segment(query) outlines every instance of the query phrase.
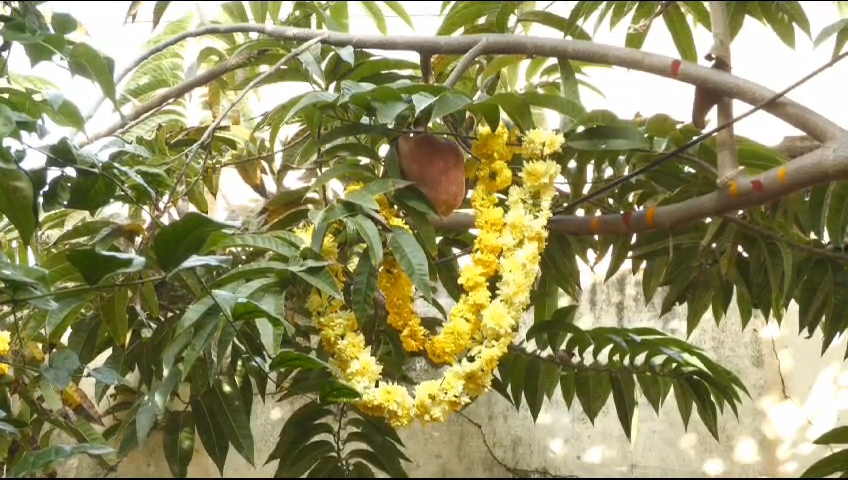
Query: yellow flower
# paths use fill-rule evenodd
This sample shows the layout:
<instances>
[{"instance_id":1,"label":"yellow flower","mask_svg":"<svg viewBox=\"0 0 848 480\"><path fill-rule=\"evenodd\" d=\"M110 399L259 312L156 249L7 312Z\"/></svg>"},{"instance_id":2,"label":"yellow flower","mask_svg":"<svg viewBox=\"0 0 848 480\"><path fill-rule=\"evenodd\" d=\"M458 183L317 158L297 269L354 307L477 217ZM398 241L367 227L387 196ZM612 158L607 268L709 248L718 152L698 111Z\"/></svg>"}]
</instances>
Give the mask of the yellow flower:
<instances>
[{"instance_id":1,"label":"yellow flower","mask_svg":"<svg viewBox=\"0 0 848 480\"><path fill-rule=\"evenodd\" d=\"M363 395L361 408L367 413L377 412L385 418L390 425L397 428L407 425L412 421L414 409L414 401L405 388L394 383L385 383L374 389L370 390Z\"/></svg>"},{"instance_id":2,"label":"yellow flower","mask_svg":"<svg viewBox=\"0 0 848 480\"><path fill-rule=\"evenodd\" d=\"M513 149L508 146L509 137L509 133L505 125L501 124L494 133L488 126L481 126L478 130L478 136L472 147L472 153L483 161L489 160L496 161L509 161L512 157L513 153Z\"/></svg>"},{"instance_id":3,"label":"yellow flower","mask_svg":"<svg viewBox=\"0 0 848 480\"><path fill-rule=\"evenodd\" d=\"M8 375L11 370L10 366L8 364L4 363L0 363L0 377Z\"/></svg>"},{"instance_id":4,"label":"yellow flower","mask_svg":"<svg viewBox=\"0 0 848 480\"><path fill-rule=\"evenodd\" d=\"M11 335L9 331L0 331L0 355L8 355L10 351Z\"/></svg>"},{"instance_id":5,"label":"yellow flower","mask_svg":"<svg viewBox=\"0 0 848 480\"><path fill-rule=\"evenodd\" d=\"M510 186L514 177L507 167L514 150L506 144L515 140L502 124L494 133L483 127L473 148L480 159L480 178L472 195L472 205L477 216L475 226L480 232L474 242L470 263L463 268L458 281L466 291L451 311L441 333L429 339L413 307L413 285L394 259L387 255L378 277L379 288L385 294L389 325L399 331L405 351L417 351L424 348L435 363L450 364L441 379L422 382L414 388L414 397L402 386L381 380L382 367L366 345L355 318L342 301L315 292L306 300L325 347L340 372L340 377L360 392L362 397L355 402L365 413L382 416L394 427L406 426L416 418L423 422L442 421L489 389L499 362L516 336L517 323L528 306L548 232L547 227L553 197L556 193L553 183L560 171L559 165L550 161L527 161L521 171L522 186ZM525 148L535 145L541 149L540 158L561 148L562 142L552 133L531 130L525 137ZM384 196L377 196L381 212L389 224L408 227ZM334 262L338 255L338 246L329 234L324 247ZM499 204L497 193L509 187L505 211ZM490 279L496 274L500 275L494 300L489 289ZM311 239L311 227L304 227L302 235ZM339 276L336 281L343 287L346 278Z\"/></svg>"},{"instance_id":6,"label":"yellow flower","mask_svg":"<svg viewBox=\"0 0 848 480\"><path fill-rule=\"evenodd\" d=\"M526 160L540 160L553 154L559 152L564 142L564 138L562 134L556 134L550 131L539 129L534 129L527 132L524 136L523 143L521 151Z\"/></svg>"}]
</instances>

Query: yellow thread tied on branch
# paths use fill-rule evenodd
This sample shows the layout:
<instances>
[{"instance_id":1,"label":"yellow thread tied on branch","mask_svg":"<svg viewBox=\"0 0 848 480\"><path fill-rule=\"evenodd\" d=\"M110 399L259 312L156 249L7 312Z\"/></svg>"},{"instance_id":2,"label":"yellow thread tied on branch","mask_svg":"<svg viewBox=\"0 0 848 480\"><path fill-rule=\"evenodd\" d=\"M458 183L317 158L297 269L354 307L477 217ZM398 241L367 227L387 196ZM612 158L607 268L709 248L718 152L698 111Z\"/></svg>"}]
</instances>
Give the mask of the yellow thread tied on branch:
<instances>
[{"instance_id":1,"label":"yellow thread tied on branch","mask_svg":"<svg viewBox=\"0 0 848 480\"><path fill-rule=\"evenodd\" d=\"M323 347L331 354L331 363L340 370L342 379L360 392L361 398L354 402L363 412L384 417L394 427L406 426L416 418L422 422L444 421L452 411L457 411L490 388L495 368L513 340L520 318L528 306L540 259L548 234L546 226L551 214L551 204L555 193L554 182L560 171L559 165L544 158L560 150L562 136L536 129L525 135L525 148L517 149L509 146L510 134L502 124L497 130L481 129L472 150L481 161L471 202L476 214L475 227L481 231L474 243L471 262L462 268L459 281L465 292L451 312L441 332L430 338L413 308L413 284L392 257L387 255L380 269L378 286L386 298L389 325L400 332L404 349L410 353L426 349L432 361L449 364L441 379L420 382L411 394L404 386L381 379L382 367L370 352L353 314L341 301L313 292L307 305L321 334ZM377 200L383 216L390 225L409 228L381 195ZM516 152L523 154L525 163L520 174L522 186L514 185L508 163ZM322 251L327 260L335 262L339 255L333 236L327 235ZM495 274L499 276L495 298L490 298L489 281ZM508 188L506 210L500 206L497 194ZM297 232L305 239L311 238L312 229L308 227ZM345 278L334 270L333 275L341 288ZM358 188L352 184L347 191Z\"/></svg>"}]
</instances>

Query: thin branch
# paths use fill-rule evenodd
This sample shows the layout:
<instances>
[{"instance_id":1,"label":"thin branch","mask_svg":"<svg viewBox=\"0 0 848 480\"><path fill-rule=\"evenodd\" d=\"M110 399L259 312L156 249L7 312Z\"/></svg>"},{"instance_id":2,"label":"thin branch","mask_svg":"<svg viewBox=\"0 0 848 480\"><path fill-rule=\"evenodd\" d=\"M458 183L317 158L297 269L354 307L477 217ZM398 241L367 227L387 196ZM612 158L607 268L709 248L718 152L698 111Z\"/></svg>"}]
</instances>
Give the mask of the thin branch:
<instances>
[{"instance_id":1,"label":"thin branch","mask_svg":"<svg viewBox=\"0 0 848 480\"><path fill-rule=\"evenodd\" d=\"M726 97L721 97L717 106L717 119L719 125L728 124L727 128L716 135L716 152L718 167L718 174L717 185L724 186L739 173L739 167L732 123L734 118L733 111L733 99ZM731 49L731 36L726 1L710 1L711 23L714 40L714 44L707 57L717 63L721 62L727 72L732 72Z\"/></svg>"},{"instance_id":2,"label":"thin branch","mask_svg":"<svg viewBox=\"0 0 848 480\"><path fill-rule=\"evenodd\" d=\"M207 143L212 137L215 131L228 116L232 109L243 100L250 91L280 68L313 45L322 41L328 34L324 34L316 37L304 43L290 52L268 70L255 78L243 89L239 95L227 108L207 129L204 134L191 150L186 160L180 173L175 180L172 188L168 195L163 208L167 208L174 196L179 184L187 173L189 167L195 158L201 147Z\"/></svg>"},{"instance_id":3,"label":"thin branch","mask_svg":"<svg viewBox=\"0 0 848 480\"><path fill-rule=\"evenodd\" d=\"M465 54L486 39L486 45L479 54L526 55L568 58L574 60L606 65L612 65L653 74L695 85L702 85L723 95L753 105L763 102L774 96L774 92L756 83L722 72L662 55L587 41L504 34L471 35L454 37L390 36L350 34L334 32L329 33L310 29L254 24L210 25L178 35L145 53L156 52L187 39L207 35L234 33L257 33L284 40L307 41L326 34L323 44L394 51L413 51L434 54ZM845 134L845 130L822 115L789 99L783 98L768 105L762 109L822 142L833 140Z\"/></svg>"},{"instance_id":4,"label":"thin branch","mask_svg":"<svg viewBox=\"0 0 848 480\"><path fill-rule=\"evenodd\" d=\"M250 53L230 59L178 85L163 91L154 98L136 107L121 119L103 130L92 135L78 144L80 146L86 146L96 141L114 134L124 128L129 124L146 114L177 98L181 97L193 90L209 83L232 71L245 67L258 57L262 52L250 52Z\"/></svg>"},{"instance_id":5,"label":"thin branch","mask_svg":"<svg viewBox=\"0 0 848 480\"><path fill-rule=\"evenodd\" d=\"M462 77L462 76L471 66L477 58L483 54L487 46L487 39L483 38L480 42L468 51L460 60L446 81L445 86L449 89L453 89L458 83Z\"/></svg>"},{"instance_id":6,"label":"thin branch","mask_svg":"<svg viewBox=\"0 0 848 480\"><path fill-rule=\"evenodd\" d=\"M14 297L7 299L0 300L0 305L14 305L29 301L42 299L71 294L77 294L77 295L90 293L101 292L105 289L118 288L137 285L164 280L166 276L158 276L149 278L111 284L92 286L84 286L72 287L39 294L20 297Z\"/></svg>"},{"instance_id":7,"label":"thin branch","mask_svg":"<svg viewBox=\"0 0 848 480\"><path fill-rule=\"evenodd\" d=\"M730 214L722 214L721 218L744 229L763 237L785 244L791 248L808 253L812 255L829 258L841 262L848 262L848 254L841 253L823 248L819 248L794 241L788 239L784 236Z\"/></svg>"}]
</instances>

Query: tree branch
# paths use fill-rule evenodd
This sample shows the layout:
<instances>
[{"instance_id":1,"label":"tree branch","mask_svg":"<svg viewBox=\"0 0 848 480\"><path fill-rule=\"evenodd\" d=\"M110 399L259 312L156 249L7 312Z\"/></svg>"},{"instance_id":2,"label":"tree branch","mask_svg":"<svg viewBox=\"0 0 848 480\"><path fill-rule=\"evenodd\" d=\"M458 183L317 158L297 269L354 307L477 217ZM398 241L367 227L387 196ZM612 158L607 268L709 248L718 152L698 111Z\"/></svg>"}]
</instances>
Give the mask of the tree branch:
<instances>
[{"instance_id":1,"label":"tree branch","mask_svg":"<svg viewBox=\"0 0 848 480\"><path fill-rule=\"evenodd\" d=\"M141 117L166 103L182 96L193 90L209 83L234 70L243 68L259 56L262 52L252 52L248 54L230 59L178 85L164 91L149 101L139 105L121 119L105 129L90 136L78 144L80 146L85 146L114 134Z\"/></svg>"},{"instance_id":2,"label":"tree branch","mask_svg":"<svg viewBox=\"0 0 848 480\"><path fill-rule=\"evenodd\" d=\"M707 56L707 60L712 60L717 63L721 62L726 66L725 71L732 72L731 49L731 37L726 2L722 1L710 1L711 23L714 40L714 44ZM716 152L718 168L718 174L717 185L724 186L739 173L736 145L734 138L733 126L731 125L716 135ZM734 117L733 112L733 99L722 96L717 105L717 116L718 124L726 124L731 122Z\"/></svg>"},{"instance_id":3,"label":"tree branch","mask_svg":"<svg viewBox=\"0 0 848 480\"><path fill-rule=\"evenodd\" d=\"M228 118L229 114L236 105L242 101L251 90L294 58L315 44L320 42L327 35L320 35L304 43L291 51L282 58L274 65L266 71L256 77L243 89L239 95L206 130L201 138L194 146L191 150L186 160L180 173L175 180L166 200L162 206L165 210L173 199L179 184L187 173L189 167L199 151L201 147L211 139L216 129L220 126L224 119Z\"/></svg>"},{"instance_id":4,"label":"tree branch","mask_svg":"<svg viewBox=\"0 0 848 480\"><path fill-rule=\"evenodd\" d=\"M671 205L647 208L634 212L594 216L560 215L554 216L549 223L549 230L558 234L581 235L622 235L654 230L667 230L682 226L701 219L764 204L792 193L819 184L848 178L848 138L837 142L827 143L817 150L799 157L786 164L751 177L746 181L733 184L734 189L724 188L708 194ZM460 212L443 219L439 218L431 219L435 228L442 231L458 231L473 228L474 216L469 213Z\"/></svg>"},{"instance_id":5,"label":"tree branch","mask_svg":"<svg viewBox=\"0 0 848 480\"><path fill-rule=\"evenodd\" d=\"M442 37L357 35L300 28L253 24L210 25L178 35L144 54L148 56L186 39L206 35L237 33L258 33L283 40L307 41L326 34L323 44L385 50L426 52L430 54L465 54L486 39L486 43L478 54L519 54L533 56L564 57L585 62L616 66L645 72L708 88L726 97L737 99L752 105L764 102L775 94L772 90L730 74L657 54L587 41L503 34L471 35L456 37ZM780 98L762 109L822 142L831 141L845 134L845 130L835 123L812 110L786 98Z\"/></svg>"}]
</instances>

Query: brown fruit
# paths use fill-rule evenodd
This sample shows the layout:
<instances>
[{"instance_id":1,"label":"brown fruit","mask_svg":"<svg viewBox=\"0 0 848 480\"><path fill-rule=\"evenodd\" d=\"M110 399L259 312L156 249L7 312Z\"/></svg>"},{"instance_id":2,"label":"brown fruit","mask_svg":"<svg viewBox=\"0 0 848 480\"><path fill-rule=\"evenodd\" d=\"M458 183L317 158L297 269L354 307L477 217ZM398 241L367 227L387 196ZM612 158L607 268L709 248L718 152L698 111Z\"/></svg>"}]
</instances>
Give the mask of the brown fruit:
<instances>
[{"instance_id":1,"label":"brown fruit","mask_svg":"<svg viewBox=\"0 0 848 480\"><path fill-rule=\"evenodd\" d=\"M452 139L440 138L428 133L407 134L398 138L398 160L402 178L412 182L431 202L440 216L447 217L460 206L466 195L464 157L461 149Z\"/></svg>"}]
</instances>

